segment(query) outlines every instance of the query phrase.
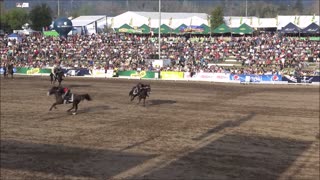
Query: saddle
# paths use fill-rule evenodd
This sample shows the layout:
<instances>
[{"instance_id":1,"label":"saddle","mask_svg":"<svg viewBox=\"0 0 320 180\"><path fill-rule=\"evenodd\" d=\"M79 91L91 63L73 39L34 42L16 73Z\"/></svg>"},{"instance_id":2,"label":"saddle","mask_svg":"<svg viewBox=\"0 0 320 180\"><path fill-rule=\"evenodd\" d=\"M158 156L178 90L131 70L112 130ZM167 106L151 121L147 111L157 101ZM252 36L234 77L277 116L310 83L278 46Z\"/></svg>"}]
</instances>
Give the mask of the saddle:
<instances>
[{"instance_id":1,"label":"saddle","mask_svg":"<svg viewBox=\"0 0 320 180\"><path fill-rule=\"evenodd\" d=\"M136 87L134 87L133 92L132 91L133 95L137 95L139 91L140 90Z\"/></svg>"},{"instance_id":2,"label":"saddle","mask_svg":"<svg viewBox=\"0 0 320 180\"><path fill-rule=\"evenodd\" d=\"M72 103L74 99L74 94L71 93L68 99L66 99L66 103Z\"/></svg>"},{"instance_id":3,"label":"saddle","mask_svg":"<svg viewBox=\"0 0 320 180\"><path fill-rule=\"evenodd\" d=\"M71 93L70 98L69 97L68 102L72 103L74 99L74 95L75 94Z\"/></svg>"}]
</instances>

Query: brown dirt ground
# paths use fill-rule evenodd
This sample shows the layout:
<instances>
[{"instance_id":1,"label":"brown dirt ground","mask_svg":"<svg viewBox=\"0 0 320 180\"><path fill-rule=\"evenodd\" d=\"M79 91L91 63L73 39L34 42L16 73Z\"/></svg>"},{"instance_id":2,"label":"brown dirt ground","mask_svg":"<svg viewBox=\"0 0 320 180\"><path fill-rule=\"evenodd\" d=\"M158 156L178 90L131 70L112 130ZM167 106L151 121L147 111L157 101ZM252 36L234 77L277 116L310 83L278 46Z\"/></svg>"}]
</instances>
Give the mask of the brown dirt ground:
<instances>
[{"instance_id":1,"label":"brown dirt ground","mask_svg":"<svg viewBox=\"0 0 320 180\"><path fill-rule=\"evenodd\" d=\"M81 102L79 106L79 112L76 116L66 112L70 105L62 105L50 112L48 110L55 98L46 96L47 90L51 87L48 77L20 77L11 80L1 78L1 179L152 179L179 179L183 180L194 179L255 179L278 179L315 180L319 179L319 86L279 85L249 85L195 82L155 81L143 81L151 84L152 92L145 107L129 101L128 92L139 80L111 79L65 78L64 85L70 87L74 93L89 93L94 100Z\"/></svg>"}]
</instances>

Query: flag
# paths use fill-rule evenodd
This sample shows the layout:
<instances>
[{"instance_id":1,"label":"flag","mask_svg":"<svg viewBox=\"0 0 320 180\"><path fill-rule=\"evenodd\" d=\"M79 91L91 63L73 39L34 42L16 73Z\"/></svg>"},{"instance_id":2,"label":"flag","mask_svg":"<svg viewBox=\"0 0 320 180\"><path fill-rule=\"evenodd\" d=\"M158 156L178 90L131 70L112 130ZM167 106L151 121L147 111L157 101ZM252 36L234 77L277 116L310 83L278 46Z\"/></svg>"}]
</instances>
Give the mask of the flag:
<instances>
[{"instance_id":1,"label":"flag","mask_svg":"<svg viewBox=\"0 0 320 180\"><path fill-rule=\"evenodd\" d=\"M315 14L314 14L311 20L311 22L314 22L315 20Z\"/></svg>"},{"instance_id":2,"label":"flag","mask_svg":"<svg viewBox=\"0 0 320 180\"><path fill-rule=\"evenodd\" d=\"M133 24L133 18L131 18L130 21L129 25L132 26Z\"/></svg>"},{"instance_id":3,"label":"flag","mask_svg":"<svg viewBox=\"0 0 320 180\"><path fill-rule=\"evenodd\" d=\"M172 17L170 17L169 20L169 26L173 25L172 24Z\"/></svg>"},{"instance_id":4,"label":"flag","mask_svg":"<svg viewBox=\"0 0 320 180\"><path fill-rule=\"evenodd\" d=\"M210 23L211 19L210 21L210 16L207 16L207 22L209 27L211 27L211 21Z\"/></svg>"},{"instance_id":5,"label":"flag","mask_svg":"<svg viewBox=\"0 0 320 180\"><path fill-rule=\"evenodd\" d=\"M151 27L151 18L149 16L148 21L148 26Z\"/></svg>"},{"instance_id":6,"label":"flag","mask_svg":"<svg viewBox=\"0 0 320 180\"><path fill-rule=\"evenodd\" d=\"M114 18L112 18L111 21L111 28L113 28L114 24Z\"/></svg>"},{"instance_id":7,"label":"flag","mask_svg":"<svg viewBox=\"0 0 320 180\"><path fill-rule=\"evenodd\" d=\"M297 25L300 25L300 16L298 16L297 19Z\"/></svg>"},{"instance_id":8,"label":"flag","mask_svg":"<svg viewBox=\"0 0 320 180\"><path fill-rule=\"evenodd\" d=\"M242 25L243 18L241 16L240 21L240 25Z\"/></svg>"},{"instance_id":9,"label":"flag","mask_svg":"<svg viewBox=\"0 0 320 180\"><path fill-rule=\"evenodd\" d=\"M229 22L230 26L232 21L231 20L231 15L229 18Z\"/></svg>"}]
</instances>

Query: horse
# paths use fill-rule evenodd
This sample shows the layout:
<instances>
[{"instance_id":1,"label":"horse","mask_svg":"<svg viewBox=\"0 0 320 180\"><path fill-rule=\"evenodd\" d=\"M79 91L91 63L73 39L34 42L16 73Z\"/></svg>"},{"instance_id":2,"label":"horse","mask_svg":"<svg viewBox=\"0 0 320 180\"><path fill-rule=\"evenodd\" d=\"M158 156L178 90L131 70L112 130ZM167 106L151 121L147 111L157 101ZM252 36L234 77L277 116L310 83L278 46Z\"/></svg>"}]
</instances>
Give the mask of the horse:
<instances>
[{"instance_id":1,"label":"horse","mask_svg":"<svg viewBox=\"0 0 320 180\"><path fill-rule=\"evenodd\" d=\"M150 85L147 84L145 85L141 83L138 83L137 85L133 87L129 93L130 101L132 101L136 98L134 97L137 97L139 92L141 88L146 87L147 87L147 86L151 88Z\"/></svg>"},{"instance_id":2,"label":"horse","mask_svg":"<svg viewBox=\"0 0 320 180\"><path fill-rule=\"evenodd\" d=\"M147 85L145 85L137 92L138 93L134 95L133 93L135 90L135 88L134 88L130 91L129 95L131 95L131 101L136 97L138 97L138 103L139 105L141 101L143 98L143 106L145 106L145 101L147 97L149 97L150 92L151 94L151 87L148 83Z\"/></svg>"},{"instance_id":3,"label":"horse","mask_svg":"<svg viewBox=\"0 0 320 180\"><path fill-rule=\"evenodd\" d=\"M9 74L11 75L11 79L13 79L14 69L13 71L14 67L13 64L9 64L7 68L7 76L8 78Z\"/></svg>"},{"instance_id":4,"label":"horse","mask_svg":"<svg viewBox=\"0 0 320 180\"><path fill-rule=\"evenodd\" d=\"M47 95L49 96L53 94L55 95L56 101L57 102L53 103L49 110L50 112L54 107L55 109L57 108L56 105L58 105L63 104L64 100L62 96L63 96L64 92L63 89L65 88L58 86L54 86L48 91ZM73 104L72 108L68 109L67 112L70 112L73 108L74 110L73 114L75 115L76 114L78 109L78 105L81 101L86 100L90 101L92 100L89 94L85 93L87 94L71 94L72 104Z\"/></svg>"},{"instance_id":5,"label":"horse","mask_svg":"<svg viewBox=\"0 0 320 180\"><path fill-rule=\"evenodd\" d=\"M63 77L65 76L63 71L59 71L55 73L54 80L54 85L57 80L59 82L59 86L61 86L61 82L63 81Z\"/></svg>"}]
</instances>

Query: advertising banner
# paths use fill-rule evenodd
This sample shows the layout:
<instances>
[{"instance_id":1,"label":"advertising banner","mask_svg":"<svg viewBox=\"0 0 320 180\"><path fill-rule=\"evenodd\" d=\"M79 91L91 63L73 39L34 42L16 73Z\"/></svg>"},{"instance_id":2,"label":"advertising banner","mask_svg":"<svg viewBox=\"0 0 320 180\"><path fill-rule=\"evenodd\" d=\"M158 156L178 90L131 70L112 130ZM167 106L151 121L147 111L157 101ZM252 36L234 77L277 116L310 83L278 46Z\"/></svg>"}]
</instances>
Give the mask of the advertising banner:
<instances>
[{"instance_id":1,"label":"advertising banner","mask_svg":"<svg viewBox=\"0 0 320 180\"><path fill-rule=\"evenodd\" d=\"M230 74L228 73L204 73L206 72L197 73L191 76L191 73L189 72L185 72L184 75L184 79L196 80L207 81L224 82L230 82Z\"/></svg>"},{"instance_id":2,"label":"advertising banner","mask_svg":"<svg viewBox=\"0 0 320 180\"><path fill-rule=\"evenodd\" d=\"M156 78L155 76L155 72L149 71L139 71L141 72L137 71L119 71L118 73L119 77L135 78Z\"/></svg>"},{"instance_id":3,"label":"advertising banner","mask_svg":"<svg viewBox=\"0 0 320 180\"><path fill-rule=\"evenodd\" d=\"M4 74L4 70L3 67L0 67L0 74ZM13 72L16 73L17 69L15 68L13 68Z\"/></svg>"},{"instance_id":4,"label":"advertising banner","mask_svg":"<svg viewBox=\"0 0 320 180\"><path fill-rule=\"evenodd\" d=\"M213 73L213 81L218 82L229 82L230 80L230 73Z\"/></svg>"},{"instance_id":5,"label":"advertising banner","mask_svg":"<svg viewBox=\"0 0 320 180\"><path fill-rule=\"evenodd\" d=\"M114 70L112 69L108 69L106 75L106 77L110 78L113 77L114 73Z\"/></svg>"},{"instance_id":6,"label":"advertising banner","mask_svg":"<svg viewBox=\"0 0 320 180\"><path fill-rule=\"evenodd\" d=\"M203 73L197 73L191 77L193 78L191 79L203 80L212 81L214 77L214 73L207 73L201 72Z\"/></svg>"},{"instance_id":7,"label":"advertising banner","mask_svg":"<svg viewBox=\"0 0 320 180\"><path fill-rule=\"evenodd\" d=\"M93 69L92 74L94 77L105 77L106 76L105 69Z\"/></svg>"},{"instance_id":8,"label":"advertising banner","mask_svg":"<svg viewBox=\"0 0 320 180\"><path fill-rule=\"evenodd\" d=\"M161 71L160 74L160 78L163 79L183 79L184 77L184 72L167 71Z\"/></svg>"},{"instance_id":9,"label":"advertising banner","mask_svg":"<svg viewBox=\"0 0 320 180\"><path fill-rule=\"evenodd\" d=\"M256 82L254 83L261 82L269 82L278 81L282 81L282 76L280 75L254 75L252 74L248 75L242 74L238 75L236 74L231 74L230 76L230 80L233 81L247 82L246 81L246 76L250 76L250 82Z\"/></svg>"},{"instance_id":10,"label":"advertising banner","mask_svg":"<svg viewBox=\"0 0 320 180\"><path fill-rule=\"evenodd\" d=\"M297 77L288 75L284 75L282 79L284 81L288 81L288 83L314 83L312 82L316 83L319 83L320 81L320 76L309 76Z\"/></svg>"},{"instance_id":11,"label":"advertising banner","mask_svg":"<svg viewBox=\"0 0 320 180\"><path fill-rule=\"evenodd\" d=\"M51 69L47 69L33 68L17 67L16 69L16 73L31 75L47 74L49 75L50 74L52 70Z\"/></svg>"}]
</instances>

